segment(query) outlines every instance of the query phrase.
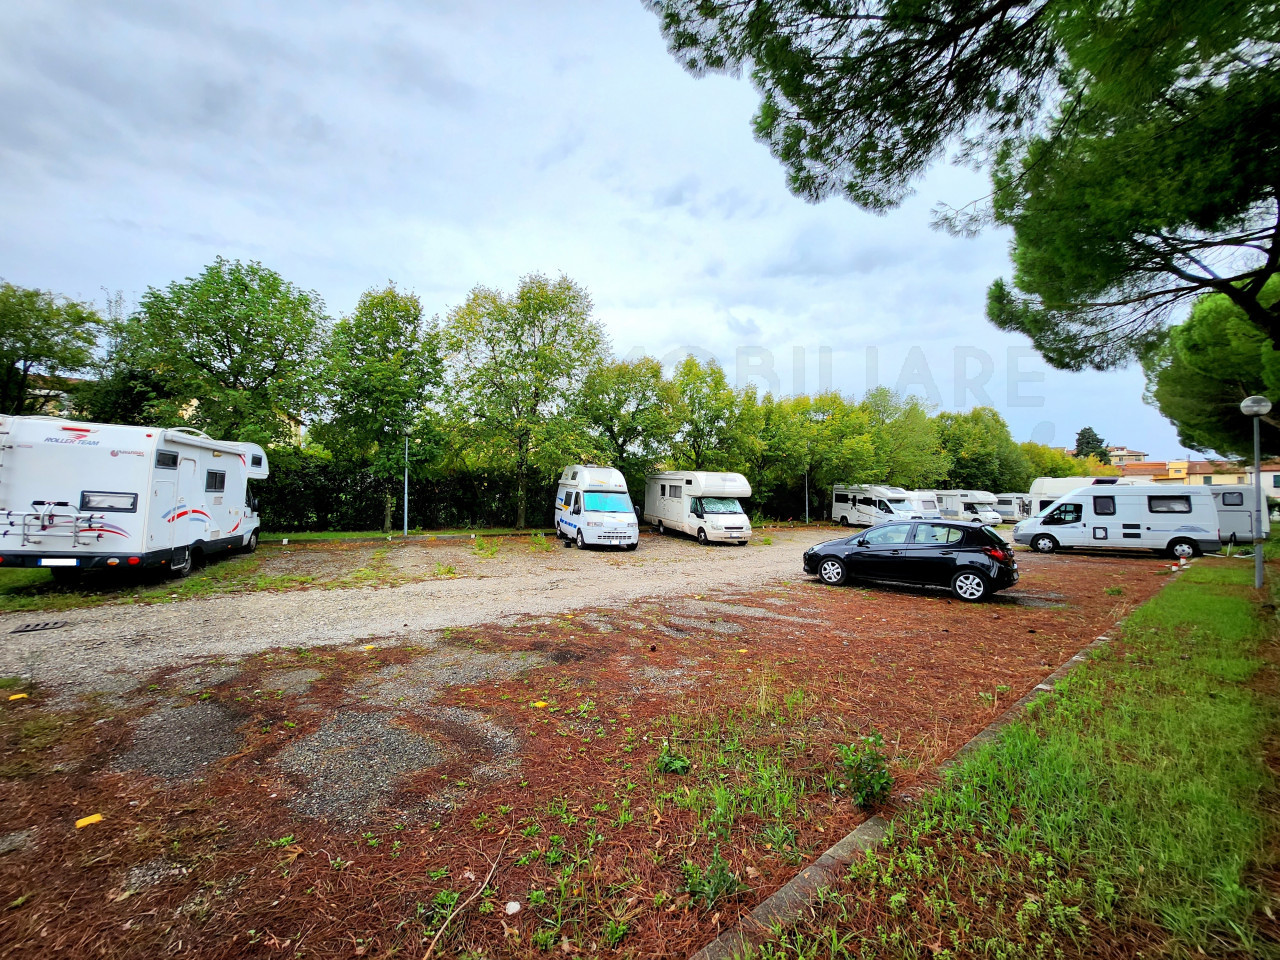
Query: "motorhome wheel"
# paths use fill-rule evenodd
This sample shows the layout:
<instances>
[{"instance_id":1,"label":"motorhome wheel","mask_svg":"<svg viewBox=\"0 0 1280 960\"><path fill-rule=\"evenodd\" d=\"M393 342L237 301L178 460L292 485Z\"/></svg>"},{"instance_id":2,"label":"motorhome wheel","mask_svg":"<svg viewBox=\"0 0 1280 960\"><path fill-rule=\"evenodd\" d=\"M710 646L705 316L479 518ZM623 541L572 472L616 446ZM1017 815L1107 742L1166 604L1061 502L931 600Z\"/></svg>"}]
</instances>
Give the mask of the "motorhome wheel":
<instances>
[{"instance_id":1,"label":"motorhome wheel","mask_svg":"<svg viewBox=\"0 0 1280 960\"><path fill-rule=\"evenodd\" d=\"M259 534L258 530L254 530L250 535L245 548L247 552L252 553L256 551L258 547L259 538Z\"/></svg>"},{"instance_id":2,"label":"motorhome wheel","mask_svg":"<svg viewBox=\"0 0 1280 960\"><path fill-rule=\"evenodd\" d=\"M576 544L579 549L586 549L586 544L584 536L581 530L578 530L576 538Z\"/></svg>"},{"instance_id":3,"label":"motorhome wheel","mask_svg":"<svg viewBox=\"0 0 1280 960\"><path fill-rule=\"evenodd\" d=\"M706 546L709 542L705 529L699 528L697 535L698 542L702 545Z\"/></svg>"}]
</instances>

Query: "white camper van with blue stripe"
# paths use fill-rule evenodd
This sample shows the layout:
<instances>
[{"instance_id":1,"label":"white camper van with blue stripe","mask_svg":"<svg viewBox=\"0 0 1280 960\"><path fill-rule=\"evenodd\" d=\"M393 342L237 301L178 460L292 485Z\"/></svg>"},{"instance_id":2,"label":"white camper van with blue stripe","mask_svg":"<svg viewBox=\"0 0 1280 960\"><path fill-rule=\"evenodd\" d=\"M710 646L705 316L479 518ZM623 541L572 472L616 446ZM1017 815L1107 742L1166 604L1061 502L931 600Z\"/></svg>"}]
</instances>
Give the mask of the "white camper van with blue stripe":
<instances>
[{"instance_id":1,"label":"white camper van with blue stripe","mask_svg":"<svg viewBox=\"0 0 1280 960\"><path fill-rule=\"evenodd\" d=\"M555 505L555 526L557 537L580 548L598 545L616 546L635 551L638 545L638 522L623 474L616 469L593 465L573 465L565 468L558 484Z\"/></svg>"}]
</instances>

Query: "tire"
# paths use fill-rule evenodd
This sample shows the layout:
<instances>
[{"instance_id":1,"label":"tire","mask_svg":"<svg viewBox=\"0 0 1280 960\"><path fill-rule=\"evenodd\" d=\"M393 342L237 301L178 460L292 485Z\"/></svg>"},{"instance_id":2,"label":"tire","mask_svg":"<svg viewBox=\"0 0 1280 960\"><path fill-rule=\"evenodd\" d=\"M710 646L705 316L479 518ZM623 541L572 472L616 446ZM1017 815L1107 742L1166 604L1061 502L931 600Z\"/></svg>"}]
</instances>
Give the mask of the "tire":
<instances>
[{"instance_id":1,"label":"tire","mask_svg":"<svg viewBox=\"0 0 1280 960\"><path fill-rule=\"evenodd\" d=\"M638 547L638 543L632 543L626 545L625 549L628 551L635 551Z\"/></svg>"},{"instance_id":2,"label":"tire","mask_svg":"<svg viewBox=\"0 0 1280 960\"><path fill-rule=\"evenodd\" d=\"M699 528L697 535L698 542L702 545L705 546L710 543L704 528Z\"/></svg>"},{"instance_id":3,"label":"tire","mask_svg":"<svg viewBox=\"0 0 1280 960\"><path fill-rule=\"evenodd\" d=\"M819 563L818 576L826 585L835 586L840 584L845 580L846 572L843 562L835 558L830 557L822 559Z\"/></svg>"},{"instance_id":4,"label":"tire","mask_svg":"<svg viewBox=\"0 0 1280 960\"><path fill-rule=\"evenodd\" d=\"M847 528L850 524L846 515L841 515L839 519L839 526Z\"/></svg>"},{"instance_id":5,"label":"tire","mask_svg":"<svg viewBox=\"0 0 1280 960\"><path fill-rule=\"evenodd\" d=\"M581 530L578 530L576 537L576 548L585 550L587 545L586 546L585 538Z\"/></svg>"},{"instance_id":6,"label":"tire","mask_svg":"<svg viewBox=\"0 0 1280 960\"><path fill-rule=\"evenodd\" d=\"M952 580L951 587L952 592L957 598L967 602L976 602L985 599L991 592L990 584L986 577L976 570L961 570L955 574Z\"/></svg>"},{"instance_id":7,"label":"tire","mask_svg":"<svg viewBox=\"0 0 1280 960\"><path fill-rule=\"evenodd\" d=\"M186 554L184 563L175 566L171 559L169 566L168 571L169 576L174 579L183 579L187 577L191 574L194 564L192 551L189 550ZM256 537L256 533L252 536Z\"/></svg>"},{"instance_id":8,"label":"tire","mask_svg":"<svg viewBox=\"0 0 1280 960\"><path fill-rule=\"evenodd\" d=\"M250 535L248 540L243 550L248 553L253 553L257 550L259 542L259 531L255 529Z\"/></svg>"},{"instance_id":9,"label":"tire","mask_svg":"<svg viewBox=\"0 0 1280 960\"><path fill-rule=\"evenodd\" d=\"M1168 555L1175 559L1190 559L1199 556L1201 552L1197 542L1184 538L1179 538L1170 542L1167 548Z\"/></svg>"},{"instance_id":10,"label":"tire","mask_svg":"<svg viewBox=\"0 0 1280 960\"><path fill-rule=\"evenodd\" d=\"M1060 547L1055 538L1047 534L1037 534L1031 538L1030 544L1033 551L1046 554L1052 553Z\"/></svg>"},{"instance_id":11,"label":"tire","mask_svg":"<svg viewBox=\"0 0 1280 960\"><path fill-rule=\"evenodd\" d=\"M740 540L742 541L738 541L738 545L741 546L747 546L749 541L745 540Z\"/></svg>"},{"instance_id":12,"label":"tire","mask_svg":"<svg viewBox=\"0 0 1280 960\"><path fill-rule=\"evenodd\" d=\"M656 526L656 532L660 535L665 535L666 531L665 525L662 520L658 520Z\"/></svg>"}]
</instances>

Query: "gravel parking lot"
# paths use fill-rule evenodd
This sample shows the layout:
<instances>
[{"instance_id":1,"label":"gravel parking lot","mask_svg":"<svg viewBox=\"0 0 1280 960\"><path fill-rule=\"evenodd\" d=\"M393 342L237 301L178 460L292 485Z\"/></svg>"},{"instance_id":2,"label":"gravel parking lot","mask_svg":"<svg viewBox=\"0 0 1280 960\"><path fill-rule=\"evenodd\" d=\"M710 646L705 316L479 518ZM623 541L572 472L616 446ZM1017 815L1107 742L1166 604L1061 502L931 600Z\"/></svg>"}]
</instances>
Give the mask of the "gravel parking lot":
<instances>
[{"instance_id":1,"label":"gravel parking lot","mask_svg":"<svg viewBox=\"0 0 1280 960\"><path fill-rule=\"evenodd\" d=\"M394 587L253 592L175 603L140 606L120 604L42 615L25 612L0 616L0 675L27 675L67 693L117 689L124 675L135 675L205 656L240 657L273 647L342 644L368 639L410 641L438 631L525 616L550 615L587 606L614 606L637 600L689 595L720 588L751 588L782 578L802 576L799 557L805 547L830 535L822 531L772 531L772 545L702 547L691 539L645 535L637 552L564 549L533 550L523 538L496 539L497 555L479 557L467 541L431 541L392 546L386 556L388 567L406 577L431 577ZM310 544L269 552L260 571L268 575L336 573L367 560L380 545ZM15 627L41 620L67 621L60 629L14 634ZM455 568L457 576L433 577L436 566Z\"/></svg>"}]
</instances>

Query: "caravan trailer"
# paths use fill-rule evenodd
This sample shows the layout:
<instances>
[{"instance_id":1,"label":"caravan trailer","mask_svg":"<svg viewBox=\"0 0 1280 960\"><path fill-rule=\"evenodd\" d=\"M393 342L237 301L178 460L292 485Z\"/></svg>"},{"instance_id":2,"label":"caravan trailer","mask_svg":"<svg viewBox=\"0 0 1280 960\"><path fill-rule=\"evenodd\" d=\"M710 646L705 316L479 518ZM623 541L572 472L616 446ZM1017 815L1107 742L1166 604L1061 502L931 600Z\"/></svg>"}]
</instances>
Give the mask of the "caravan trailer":
<instances>
[{"instance_id":1,"label":"caravan trailer","mask_svg":"<svg viewBox=\"0 0 1280 960\"><path fill-rule=\"evenodd\" d=\"M1029 494L1015 493L1002 493L997 495L996 504L996 509L1004 522L1016 522L1031 515L1031 498Z\"/></svg>"},{"instance_id":2,"label":"caravan trailer","mask_svg":"<svg viewBox=\"0 0 1280 960\"><path fill-rule=\"evenodd\" d=\"M857 525L870 526L889 520L920 519L924 518L911 499L909 492L900 487L875 485L838 485L833 486L832 520L843 526Z\"/></svg>"},{"instance_id":3,"label":"caravan trailer","mask_svg":"<svg viewBox=\"0 0 1280 960\"><path fill-rule=\"evenodd\" d=\"M581 548L591 545L621 546L629 550L637 549L639 536L638 523L624 477L617 469L593 465L572 465L564 469L557 488L554 517L556 536Z\"/></svg>"},{"instance_id":4,"label":"caravan trailer","mask_svg":"<svg viewBox=\"0 0 1280 960\"><path fill-rule=\"evenodd\" d=\"M1219 520L1210 487L1137 484L1084 485L1014 527L1014 540L1044 554L1069 547L1110 548L1150 548L1180 559L1220 551Z\"/></svg>"},{"instance_id":5,"label":"caravan trailer","mask_svg":"<svg viewBox=\"0 0 1280 960\"><path fill-rule=\"evenodd\" d=\"M98 567L164 567L176 575L185 575L201 557L233 549L256 549L260 522L248 481L268 477L267 455L257 444L216 441L197 430L99 424L39 416L0 417L0 565L4 567L47 567L60 579L67 579L84 569Z\"/></svg>"},{"instance_id":6,"label":"caravan trailer","mask_svg":"<svg viewBox=\"0 0 1280 960\"><path fill-rule=\"evenodd\" d=\"M985 524L1000 524L1001 517L996 507L996 496L986 491L962 490L939 490L937 491L922 491L936 496L939 509L944 519L979 521Z\"/></svg>"},{"instance_id":7,"label":"caravan trailer","mask_svg":"<svg viewBox=\"0 0 1280 960\"><path fill-rule=\"evenodd\" d=\"M669 471L651 475L647 478L643 518L663 534L669 529L694 535L703 544L713 541L730 542L746 545L751 534L751 525L738 500L752 495L750 484L742 474L698 471Z\"/></svg>"}]
</instances>

